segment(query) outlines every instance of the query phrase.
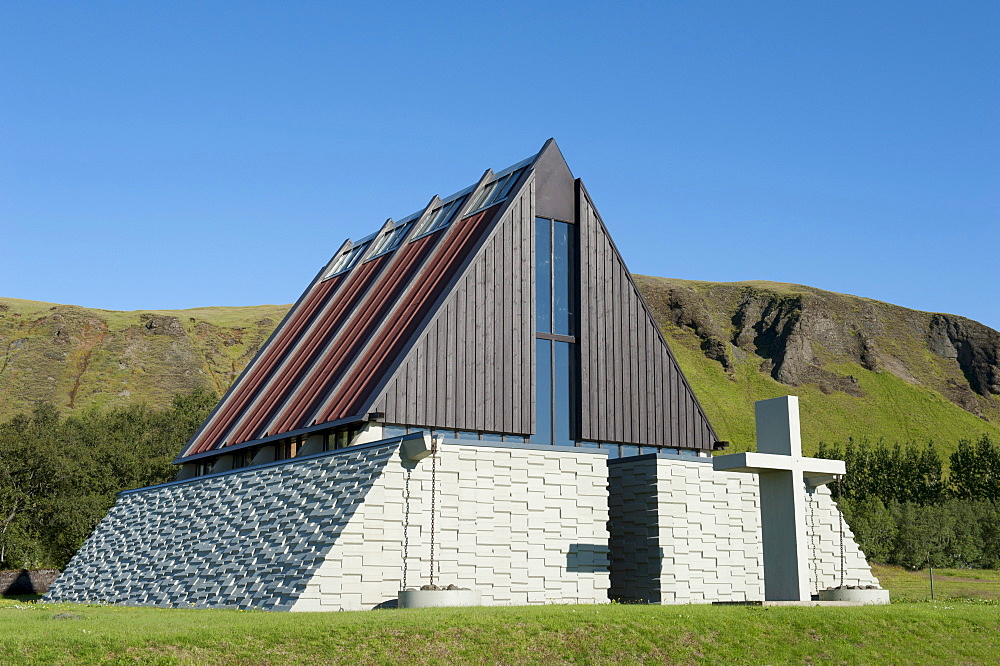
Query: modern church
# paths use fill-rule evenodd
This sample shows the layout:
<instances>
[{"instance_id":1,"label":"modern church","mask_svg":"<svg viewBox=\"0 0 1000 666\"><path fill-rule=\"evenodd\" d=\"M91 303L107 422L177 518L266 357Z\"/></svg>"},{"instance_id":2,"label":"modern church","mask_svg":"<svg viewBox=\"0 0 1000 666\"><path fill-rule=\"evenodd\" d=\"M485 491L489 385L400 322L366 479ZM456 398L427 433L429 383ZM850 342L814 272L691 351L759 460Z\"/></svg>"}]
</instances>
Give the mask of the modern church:
<instances>
[{"instance_id":1,"label":"modern church","mask_svg":"<svg viewBox=\"0 0 1000 666\"><path fill-rule=\"evenodd\" d=\"M582 182L573 176L554 141L549 140L536 155L497 173L487 170L476 182L340 247L175 461L180 470L174 482L124 492L46 596L50 600L166 606L308 611L369 609L395 606L401 591L431 584L472 589L484 605L628 602L669 603L751 602L765 600L766 525L758 469L717 470L711 453L723 447L651 315ZM789 487L801 515L797 548L803 554L800 599L837 585L878 585L825 486L799 475Z\"/></svg>"}]
</instances>

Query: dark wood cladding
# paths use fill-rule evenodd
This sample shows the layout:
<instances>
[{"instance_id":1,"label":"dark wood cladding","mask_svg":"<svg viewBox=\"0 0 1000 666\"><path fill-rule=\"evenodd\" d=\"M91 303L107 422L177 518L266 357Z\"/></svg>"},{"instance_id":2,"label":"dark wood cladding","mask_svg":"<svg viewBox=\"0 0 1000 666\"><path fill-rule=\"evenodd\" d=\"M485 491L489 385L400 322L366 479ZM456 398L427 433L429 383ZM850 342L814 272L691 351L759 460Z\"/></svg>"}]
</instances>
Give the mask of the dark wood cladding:
<instances>
[{"instance_id":1,"label":"dark wood cladding","mask_svg":"<svg viewBox=\"0 0 1000 666\"><path fill-rule=\"evenodd\" d=\"M315 420L322 422L339 419L360 412L371 397L373 386L377 385L405 347L409 347L418 327L430 313L432 306L445 291L459 266L469 258L469 254L498 211L496 206L454 224L450 236L444 246L426 265L419 280L400 303L394 316L378 333L348 380L340 385L314 416Z\"/></svg>"},{"instance_id":2,"label":"dark wood cladding","mask_svg":"<svg viewBox=\"0 0 1000 666\"><path fill-rule=\"evenodd\" d=\"M535 184L533 178L525 184L476 256L383 389L372 409L382 412L386 422L448 429L530 434L533 429L534 374L533 265Z\"/></svg>"},{"instance_id":3,"label":"dark wood cladding","mask_svg":"<svg viewBox=\"0 0 1000 666\"><path fill-rule=\"evenodd\" d=\"M258 358L239 380L183 455L192 455L303 428L315 424L357 415L374 398L393 364L418 335L419 325L430 319L434 304L442 299L460 267L468 264L503 205L499 204L457 222L440 231L406 243L395 252L360 264L346 274L312 284Z\"/></svg>"},{"instance_id":4,"label":"dark wood cladding","mask_svg":"<svg viewBox=\"0 0 1000 666\"><path fill-rule=\"evenodd\" d=\"M716 435L647 308L582 183L577 180L577 196L580 248L580 292L581 320L579 339L581 390L581 436L583 440L706 449L712 449Z\"/></svg>"}]
</instances>

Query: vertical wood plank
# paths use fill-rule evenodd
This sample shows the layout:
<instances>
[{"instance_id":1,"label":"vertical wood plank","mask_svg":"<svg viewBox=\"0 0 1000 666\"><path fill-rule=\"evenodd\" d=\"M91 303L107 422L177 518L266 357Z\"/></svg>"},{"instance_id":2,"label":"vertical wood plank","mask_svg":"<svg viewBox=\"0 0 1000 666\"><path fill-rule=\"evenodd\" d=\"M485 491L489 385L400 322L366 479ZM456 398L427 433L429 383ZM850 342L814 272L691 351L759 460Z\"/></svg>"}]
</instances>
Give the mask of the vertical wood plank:
<instances>
[{"instance_id":1,"label":"vertical wood plank","mask_svg":"<svg viewBox=\"0 0 1000 666\"><path fill-rule=\"evenodd\" d=\"M612 315L610 320L611 328L611 349L626 351L622 346L622 339L621 332L623 323L621 306L622 276L617 268L615 258L608 244L607 264L612 276ZM612 393L615 397L615 403L613 411L613 433L616 441L629 441L624 435L624 424L622 418L622 407L626 398L624 392L624 363L611 361L610 363L614 372L614 384ZM627 354L623 354L626 358L624 359L627 363Z\"/></svg>"},{"instance_id":2,"label":"vertical wood plank","mask_svg":"<svg viewBox=\"0 0 1000 666\"><path fill-rule=\"evenodd\" d=\"M496 360L495 356L496 342L496 323L494 315L496 304L496 262L495 258L496 244L492 239L484 249L483 290L482 310L483 314L483 328L484 370L481 379L483 386L483 399L481 405L481 430L495 430L494 417L495 402L493 388L496 377Z\"/></svg>"},{"instance_id":3,"label":"vertical wood plank","mask_svg":"<svg viewBox=\"0 0 1000 666\"><path fill-rule=\"evenodd\" d=\"M582 190L579 195L581 199L581 224L583 225L585 242L582 249L587 257L587 273L581 277L587 302L581 313L583 319L581 326L582 344L586 345L584 353L588 370L588 384L585 388L587 400L584 417L587 424L586 438L592 440L600 440L600 429L598 423L598 403L596 399L600 383L600 377L597 360L598 346L595 329L595 321L597 314L595 298L596 282L598 273L597 256L593 221L589 205Z\"/></svg>"},{"instance_id":4,"label":"vertical wood plank","mask_svg":"<svg viewBox=\"0 0 1000 666\"><path fill-rule=\"evenodd\" d=\"M474 421L476 430L483 430L485 423L485 395L483 378L486 372L485 361L485 355L487 347L487 340L485 314L483 304L486 298L486 276L483 261L476 261L476 298L475 309L476 331L475 341L476 347L476 377L475 381L476 393L475 403L476 407L476 412Z\"/></svg>"},{"instance_id":5,"label":"vertical wood plank","mask_svg":"<svg viewBox=\"0 0 1000 666\"><path fill-rule=\"evenodd\" d=\"M532 179L527 202L527 211L523 214L522 237L522 245L526 254L522 278L527 297L523 299L522 312L522 321L528 323L522 327L522 370L525 380L522 394L525 407L522 411L524 433L534 433L535 423L534 403L535 399L535 376L534 336L536 328L534 317L534 295L535 291L534 276L534 225L536 198L536 183Z\"/></svg>"},{"instance_id":6,"label":"vertical wood plank","mask_svg":"<svg viewBox=\"0 0 1000 666\"><path fill-rule=\"evenodd\" d=\"M514 301L512 248L513 242L513 228L518 216L519 201L515 201L501 231L500 256L500 284L502 295L498 325L502 334L498 352L502 373L497 389L502 397L502 401L498 401L498 430L510 433L513 429L513 397L512 348L514 340L513 319L513 309Z\"/></svg>"},{"instance_id":7,"label":"vertical wood plank","mask_svg":"<svg viewBox=\"0 0 1000 666\"><path fill-rule=\"evenodd\" d=\"M510 317L510 366L511 388L510 431L515 433L520 432L522 413L522 398L521 394L522 380L520 364L520 342L523 334L521 330L522 320L521 314L522 302L526 295L522 290L521 277L523 256L522 254L520 229L522 224L525 204L523 196L518 201L517 210L511 221L510 236L509 258L511 273L510 277L511 287L509 307Z\"/></svg>"},{"instance_id":8,"label":"vertical wood plank","mask_svg":"<svg viewBox=\"0 0 1000 666\"><path fill-rule=\"evenodd\" d=\"M456 354L455 365L456 387L456 399L454 428L459 429L467 429L469 401L468 396L468 385L466 349L468 345L468 319L466 309L467 288L469 279L467 275L461 282L455 297L456 315Z\"/></svg>"}]
</instances>

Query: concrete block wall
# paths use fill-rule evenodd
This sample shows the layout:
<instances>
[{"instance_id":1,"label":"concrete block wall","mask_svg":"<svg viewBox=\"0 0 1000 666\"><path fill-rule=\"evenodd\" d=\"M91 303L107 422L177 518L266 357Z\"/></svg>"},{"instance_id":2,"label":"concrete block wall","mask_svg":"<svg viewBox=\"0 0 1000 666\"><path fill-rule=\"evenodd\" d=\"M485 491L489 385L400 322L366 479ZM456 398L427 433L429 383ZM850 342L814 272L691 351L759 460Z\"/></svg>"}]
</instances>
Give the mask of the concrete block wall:
<instances>
[{"instance_id":1,"label":"concrete block wall","mask_svg":"<svg viewBox=\"0 0 1000 666\"><path fill-rule=\"evenodd\" d=\"M854 535L846 521L842 521L840 512L827 486L819 486L806 494L808 547L811 555L809 568L812 593L841 585L841 528L843 532L844 574L843 585L879 585L878 579L872 574L864 554L854 540Z\"/></svg>"},{"instance_id":2,"label":"concrete block wall","mask_svg":"<svg viewBox=\"0 0 1000 666\"><path fill-rule=\"evenodd\" d=\"M353 449L261 467L245 469L124 493L52 586L45 598L51 601L93 602L176 607L200 607L275 610L291 610L314 572L362 505L399 446L395 442L372 447Z\"/></svg>"},{"instance_id":3,"label":"concrete block wall","mask_svg":"<svg viewBox=\"0 0 1000 666\"><path fill-rule=\"evenodd\" d=\"M429 581L431 459L405 464L398 454L398 439L123 493L115 505L48 592L47 600L165 606L284 610L369 609L394 602L402 585L405 553L407 585L417 587ZM606 602L608 586L606 456L579 450L484 445L443 444L438 459L437 582L480 590L485 605Z\"/></svg>"},{"instance_id":4,"label":"concrete block wall","mask_svg":"<svg viewBox=\"0 0 1000 666\"><path fill-rule=\"evenodd\" d=\"M611 598L658 603L706 603L714 601L758 601L764 599L758 482L756 475L714 472L709 458L703 461L652 455L612 462L609 466L611 550L612 567ZM827 488L821 487L808 495L810 563L813 591L840 585L840 514ZM878 584L845 524L844 541L846 568L845 584L861 585Z\"/></svg>"},{"instance_id":5,"label":"concrete block wall","mask_svg":"<svg viewBox=\"0 0 1000 666\"><path fill-rule=\"evenodd\" d=\"M437 458L437 497L435 584L454 584L480 591L484 605L515 605L557 603L603 603L608 601L607 462L605 456L580 449L464 444L452 440L441 445ZM300 596L293 609L306 611L371 608L394 601L402 586L416 587L430 582L431 457L414 464L393 460Z\"/></svg>"}]
</instances>

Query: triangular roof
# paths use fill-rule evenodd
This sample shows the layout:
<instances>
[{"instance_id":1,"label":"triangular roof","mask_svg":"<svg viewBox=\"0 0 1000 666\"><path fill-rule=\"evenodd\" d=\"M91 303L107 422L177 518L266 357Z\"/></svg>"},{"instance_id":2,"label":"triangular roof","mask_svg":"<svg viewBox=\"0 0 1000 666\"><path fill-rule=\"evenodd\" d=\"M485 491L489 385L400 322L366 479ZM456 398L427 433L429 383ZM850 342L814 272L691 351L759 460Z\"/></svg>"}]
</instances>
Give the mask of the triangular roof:
<instances>
[{"instance_id":1,"label":"triangular roof","mask_svg":"<svg viewBox=\"0 0 1000 666\"><path fill-rule=\"evenodd\" d=\"M293 435L371 419L419 427L529 435L534 431L535 341L534 311L535 218L544 218L576 224L579 249L577 360L575 403L577 439L710 450L717 438L648 310L582 183L574 178L553 139L534 156L495 174L490 169L473 185L445 198L433 197L423 209L397 222L389 219L378 232L357 241L346 241L319 273L177 459L181 463Z\"/></svg>"}]
</instances>

